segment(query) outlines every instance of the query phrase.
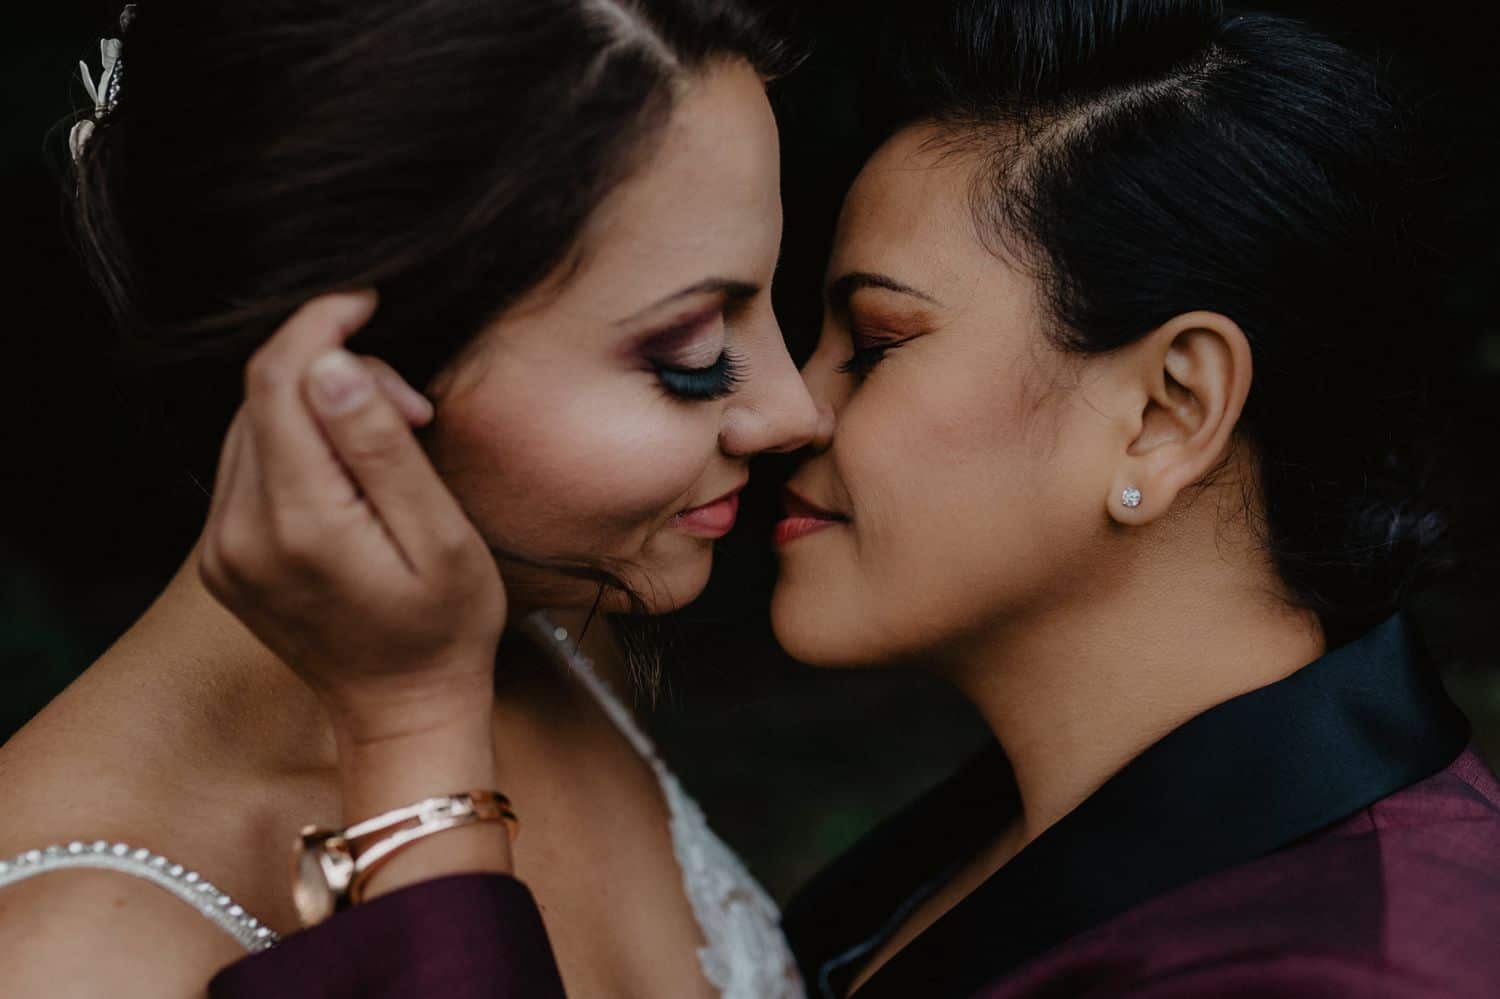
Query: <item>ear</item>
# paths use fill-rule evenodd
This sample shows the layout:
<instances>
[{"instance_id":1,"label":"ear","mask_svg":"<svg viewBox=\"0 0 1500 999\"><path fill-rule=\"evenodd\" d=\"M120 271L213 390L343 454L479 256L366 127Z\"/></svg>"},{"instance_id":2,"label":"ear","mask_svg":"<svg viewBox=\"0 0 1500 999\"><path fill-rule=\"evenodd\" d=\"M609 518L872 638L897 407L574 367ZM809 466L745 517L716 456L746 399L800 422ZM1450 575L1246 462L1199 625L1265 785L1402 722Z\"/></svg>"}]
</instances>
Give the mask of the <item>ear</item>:
<instances>
[{"instance_id":1,"label":"ear","mask_svg":"<svg viewBox=\"0 0 1500 999\"><path fill-rule=\"evenodd\" d=\"M1142 526L1168 513L1183 490L1207 477L1223 459L1231 444L1251 387L1253 370L1250 343L1238 324L1218 313L1194 312L1179 316L1125 349L1122 356L1125 396L1132 400L1126 427L1127 447L1119 457L1108 505L1111 517L1123 525Z\"/></svg>"}]
</instances>

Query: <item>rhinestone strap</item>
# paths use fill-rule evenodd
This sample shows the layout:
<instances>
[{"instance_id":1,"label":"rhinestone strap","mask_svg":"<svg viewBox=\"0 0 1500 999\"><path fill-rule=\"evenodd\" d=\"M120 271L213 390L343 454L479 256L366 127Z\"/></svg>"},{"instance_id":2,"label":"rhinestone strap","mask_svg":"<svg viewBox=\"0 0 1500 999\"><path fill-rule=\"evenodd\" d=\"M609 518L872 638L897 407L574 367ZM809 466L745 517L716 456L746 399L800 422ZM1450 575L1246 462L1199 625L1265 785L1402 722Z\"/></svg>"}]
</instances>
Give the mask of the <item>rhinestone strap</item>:
<instances>
[{"instance_id":1,"label":"rhinestone strap","mask_svg":"<svg viewBox=\"0 0 1500 999\"><path fill-rule=\"evenodd\" d=\"M150 881L182 899L252 952L264 950L279 941L277 935L200 875L145 849L133 849L126 844L97 841L91 844L76 841L64 846L52 846L39 850L31 850L8 861L0 861L0 888L51 871L82 868L114 870Z\"/></svg>"}]
</instances>

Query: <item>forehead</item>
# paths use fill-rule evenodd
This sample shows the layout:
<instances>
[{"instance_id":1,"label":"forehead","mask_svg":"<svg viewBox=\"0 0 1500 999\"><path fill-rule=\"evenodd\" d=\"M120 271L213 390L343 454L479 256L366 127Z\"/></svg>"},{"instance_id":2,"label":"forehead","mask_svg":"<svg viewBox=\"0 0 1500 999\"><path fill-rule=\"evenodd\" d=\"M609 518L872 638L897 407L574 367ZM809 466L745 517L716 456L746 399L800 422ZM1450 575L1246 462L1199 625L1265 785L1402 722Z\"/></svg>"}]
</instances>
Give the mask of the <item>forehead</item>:
<instances>
[{"instance_id":1,"label":"forehead","mask_svg":"<svg viewBox=\"0 0 1500 999\"><path fill-rule=\"evenodd\" d=\"M586 256L583 279L630 273L637 282L649 282L653 270L666 269L665 279L687 284L701 272L720 270L742 272L768 251L774 256L780 228L780 160L777 127L761 79L746 63L726 62L686 82L668 121L650 143L645 163L598 207L582 240Z\"/></svg>"},{"instance_id":2,"label":"forehead","mask_svg":"<svg viewBox=\"0 0 1500 999\"><path fill-rule=\"evenodd\" d=\"M962 300L966 288L1002 263L978 241L971 203L976 163L972 156L961 154L939 142L940 134L934 128L918 125L894 135L870 158L845 198L829 275L852 271L884 272L947 301Z\"/></svg>"}]
</instances>

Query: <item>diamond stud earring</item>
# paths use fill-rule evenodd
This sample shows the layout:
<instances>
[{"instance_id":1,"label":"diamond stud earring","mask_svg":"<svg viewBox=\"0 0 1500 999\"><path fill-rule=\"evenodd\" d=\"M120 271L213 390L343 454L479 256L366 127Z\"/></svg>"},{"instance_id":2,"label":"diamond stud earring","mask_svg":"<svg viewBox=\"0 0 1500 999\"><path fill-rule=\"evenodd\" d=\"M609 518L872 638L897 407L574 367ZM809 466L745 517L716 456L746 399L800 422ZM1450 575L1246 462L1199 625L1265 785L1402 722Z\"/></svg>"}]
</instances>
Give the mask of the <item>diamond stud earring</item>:
<instances>
[{"instance_id":1,"label":"diamond stud earring","mask_svg":"<svg viewBox=\"0 0 1500 999\"><path fill-rule=\"evenodd\" d=\"M1143 497L1141 491L1136 488L1132 487L1124 490L1122 496L1122 502L1125 507L1133 509L1137 508L1141 505Z\"/></svg>"}]
</instances>

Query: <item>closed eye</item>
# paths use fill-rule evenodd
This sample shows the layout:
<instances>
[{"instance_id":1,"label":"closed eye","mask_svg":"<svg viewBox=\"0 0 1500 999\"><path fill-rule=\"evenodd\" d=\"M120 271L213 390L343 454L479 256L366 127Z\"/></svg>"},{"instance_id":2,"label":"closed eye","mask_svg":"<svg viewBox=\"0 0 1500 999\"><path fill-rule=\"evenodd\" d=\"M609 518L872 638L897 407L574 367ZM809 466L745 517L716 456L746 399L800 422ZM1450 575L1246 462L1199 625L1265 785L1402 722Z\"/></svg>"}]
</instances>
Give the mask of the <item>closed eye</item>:
<instances>
[{"instance_id":1,"label":"closed eye","mask_svg":"<svg viewBox=\"0 0 1500 999\"><path fill-rule=\"evenodd\" d=\"M909 340L874 341L864 340L856 336L851 357L839 365L837 369L841 373L853 375L858 378L864 378L882 361L889 352L902 346Z\"/></svg>"},{"instance_id":2,"label":"closed eye","mask_svg":"<svg viewBox=\"0 0 1500 999\"><path fill-rule=\"evenodd\" d=\"M700 368L684 368L658 362L654 365L658 379L667 392L677 398L689 401L707 401L725 397L733 393L743 381L743 363L732 350L726 348L712 365Z\"/></svg>"}]
</instances>

